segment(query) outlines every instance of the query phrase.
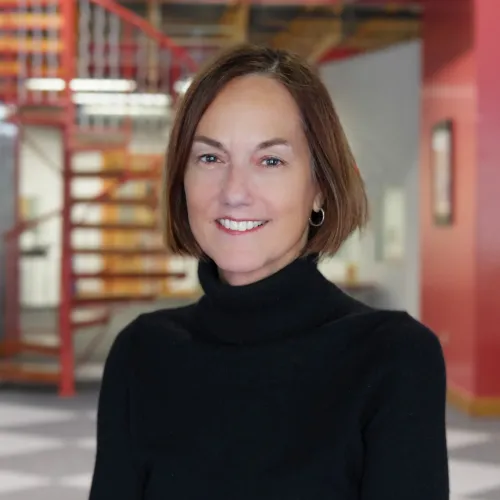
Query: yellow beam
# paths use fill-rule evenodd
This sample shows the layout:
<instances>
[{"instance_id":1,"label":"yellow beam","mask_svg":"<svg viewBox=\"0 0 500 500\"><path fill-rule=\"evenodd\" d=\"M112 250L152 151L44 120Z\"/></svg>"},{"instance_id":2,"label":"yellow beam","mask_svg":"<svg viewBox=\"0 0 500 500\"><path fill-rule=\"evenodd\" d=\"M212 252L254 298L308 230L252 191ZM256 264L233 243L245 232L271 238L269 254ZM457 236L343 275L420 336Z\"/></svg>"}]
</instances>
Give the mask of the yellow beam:
<instances>
[{"instance_id":1,"label":"yellow beam","mask_svg":"<svg viewBox=\"0 0 500 500\"><path fill-rule=\"evenodd\" d=\"M416 38L420 35L420 24L418 20L405 20L387 19L385 20L372 20L362 23L357 29L355 33L343 41L343 45L353 48L363 50L375 49L387 46L399 42Z\"/></svg>"},{"instance_id":2,"label":"yellow beam","mask_svg":"<svg viewBox=\"0 0 500 500\"><path fill-rule=\"evenodd\" d=\"M326 52L340 43L342 39L342 34L340 28L337 32L333 32L322 37L312 48L309 53L307 57L308 61L313 64L319 61Z\"/></svg>"},{"instance_id":3,"label":"yellow beam","mask_svg":"<svg viewBox=\"0 0 500 500\"><path fill-rule=\"evenodd\" d=\"M387 19L373 19L361 23L358 30L361 33L377 33L400 32L418 33L420 26L419 20L409 20Z\"/></svg>"},{"instance_id":4,"label":"yellow beam","mask_svg":"<svg viewBox=\"0 0 500 500\"><path fill-rule=\"evenodd\" d=\"M277 48L282 48L291 50L311 60L318 56L318 53L339 42L341 37L341 23L340 19L303 19L299 18L292 21L289 25L287 30L276 35L272 41L272 45Z\"/></svg>"},{"instance_id":5,"label":"yellow beam","mask_svg":"<svg viewBox=\"0 0 500 500\"><path fill-rule=\"evenodd\" d=\"M242 43L248 40L248 28L250 8L250 2L242 0L242 1L228 5L226 10L219 23L222 29L220 30L227 36L231 43Z\"/></svg>"},{"instance_id":6,"label":"yellow beam","mask_svg":"<svg viewBox=\"0 0 500 500\"><path fill-rule=\"evenodd\" d=\"M243 1L235 6L234 21L234 26L233 41L237 43L242 43L248 41L248 32L249 22L250 6L249 2Z\"/></svg>"}]
</instances>

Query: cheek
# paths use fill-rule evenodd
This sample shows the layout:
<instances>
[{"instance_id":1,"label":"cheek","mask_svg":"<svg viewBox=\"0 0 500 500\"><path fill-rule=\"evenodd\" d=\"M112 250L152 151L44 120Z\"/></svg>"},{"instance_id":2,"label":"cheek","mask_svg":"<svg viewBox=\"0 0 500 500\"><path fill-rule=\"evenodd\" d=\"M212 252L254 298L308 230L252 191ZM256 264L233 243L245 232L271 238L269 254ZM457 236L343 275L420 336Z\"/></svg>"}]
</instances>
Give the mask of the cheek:
<instances>
[{"instance_id":1,"label":"cheek","mask_svg":"<svg viewBox=\"0 0 500 500\"><path fill-rule=\"evenodd\" d=\"M314 195L314 188L305 180L301 179L294 182L284 182L269 193L267 197L270 205L274 207L274 210L284 216L288 216L289 219L296 221L296 224L300 224L309 217L313 205Z\"/></svg>"},{"instance_id":2,"label":"cheek","mask_svg":"<svg viewBox=\"0 0 500 500\"><path fill-rule=\"evenodd\" d=\"M202 183L197 174L188 168L184 180L184 187L188 209L195 209L204 203L204 191L202 188Z\"/></svg>"},{"instance_id":3,"label":"cheek","mask_svg":"<svg viewBox=\"0 0 500 500\"><path fill-rule=\"evenodd\" d=\"M192 223L196 224L196 222L206 218L210 214L214 201L217 197L216 186L205 178L195 173L186 173L184 185L188 215Z\"/></svg>"}]
</instances>

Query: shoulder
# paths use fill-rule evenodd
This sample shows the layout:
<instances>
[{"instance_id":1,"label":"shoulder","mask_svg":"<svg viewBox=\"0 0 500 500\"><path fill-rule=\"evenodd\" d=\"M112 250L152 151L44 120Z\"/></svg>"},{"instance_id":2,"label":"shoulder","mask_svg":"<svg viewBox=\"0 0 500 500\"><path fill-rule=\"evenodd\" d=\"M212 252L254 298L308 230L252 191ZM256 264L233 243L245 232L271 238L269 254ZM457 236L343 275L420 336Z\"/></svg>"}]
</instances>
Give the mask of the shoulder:
<instances>
[{"instance_id":1,"label":"shoulder","mask_svg":"<svg viewBox=\"0 0 500 500\"><path fill-rule=\"evenodd\" d=\"M387 321L382 325L377 333L379 337L381 351L387 357L395 362L399 361L403 363L413 360L416 363L426 362L427 363L437 363L441 364L443 360L442 346L438 337L432 330L405 312L395 311L387 311Z\"/></svg>"},{"instance_id":2,"label":"shoulder","mask_svg":"<svg viewBox=\"0 0 500 500\"><path fill-rule=\"evenodd\" d=\"M405 392L412 393L424 390L437 393L442 393L446 384L446 369L442 346L436 334L420 322L405 312L388 311L384 313L385 320L368 334L369 340L366 346L369 353L368 358L371 362L374 387L390 389L399 388Z\"/></svg>"},{"instance_id":3,"label":"shoulder","mask_svg":"<svg viewBox=\"0 0 500 500\"><path fill-rule=\"evenodd\" d=\"M363 368L378 379L387 376L391 377L402 375L415 376L423 370L444 373L444 357L442 347L438 336L429 328L406 312L402 311L371 308L348 299L349 306L339 319L331 323L332 329L345 331L349 342L356 346L356 351Z\"/></svg>"},{"instance_id":4,"label":"shoulder","mask_svg":"<svg viewBox=\"0 0 500 500\"><path fill-rule=\"evenodd\" d=\"M332 326L341 323L351 330L359 332L371 346L380 354L384 353L389 356L393 356L397 353L411 356L425 353L435 356L441 354L441 344L436 334L430 329L405 311L382 309L369 306L349 295L336 286L331 284L330 288L331 292L330 296L332 315L329 319L333 321Z\"/></svg>"}]
</instances>

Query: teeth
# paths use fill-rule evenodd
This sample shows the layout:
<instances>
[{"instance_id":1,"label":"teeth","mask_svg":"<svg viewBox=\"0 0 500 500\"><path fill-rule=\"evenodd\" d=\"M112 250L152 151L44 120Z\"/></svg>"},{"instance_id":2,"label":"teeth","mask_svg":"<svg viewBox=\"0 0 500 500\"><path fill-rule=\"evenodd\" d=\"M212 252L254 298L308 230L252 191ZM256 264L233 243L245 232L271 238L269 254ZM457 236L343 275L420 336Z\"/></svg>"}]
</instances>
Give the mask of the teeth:
<instances>
[{"instance_id":1,"label":"teeth","mask_svg":"<svg viewBox=\"0 0 500 500\"><path fill-rule=\"evenodd\" d=\"M231 230L244 232L245 231L253 229L264 224L264 221L240 221L238 222L233 220L225 219L218 219L219 223L226 228Z\"/></svg>"}]
</instances>

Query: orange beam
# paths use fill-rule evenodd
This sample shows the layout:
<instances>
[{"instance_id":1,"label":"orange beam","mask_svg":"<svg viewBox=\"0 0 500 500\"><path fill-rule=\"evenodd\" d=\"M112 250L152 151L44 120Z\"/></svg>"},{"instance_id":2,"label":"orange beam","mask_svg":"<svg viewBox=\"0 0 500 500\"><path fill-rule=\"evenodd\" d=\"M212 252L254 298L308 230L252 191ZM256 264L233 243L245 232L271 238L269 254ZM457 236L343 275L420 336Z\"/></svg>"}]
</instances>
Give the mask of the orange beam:
<instances>
[{"instance_id":1,"label":"orange beam","mask_svg":"<svg viewBox=\"0 0 500 500\"><path fill-rule=\"evenodd\" d=\"M10 76L15 77L19 76L20 72L20 64L16 61L3 61L0 65L0 76L5 77L6 77Z\"/></svg>"},{"instance_id":2,"label":"orange beam","mask_svg":"<svg viewBox=\"0 0 500 500\"><path fill-rule=\"evenodd\" d=\"M346 0L247 0L242 2L253 5L276 6L284 5L285 6L293 5L308 6L332 6L342 4ZM162 3L166 4L170 3L190 5L219 5L233 2L229 2L221 0L195 0L197 1L190 0L162 0ZM122 2L125 6L132 1L127 2L122 0ZM382 4L387 2L383 0L378 0Z\"/></svg>"},{"instance_id":3,"label":"orange beam","mask_svg":"<svg viewBox=\"0 0 500 500\"><path fill-rule=\"evenodd\" d=\"M55 6L59 6L62 0L24 0L24 5L28 7L38 7ZM0 8L5 9L11 8L16 9L20 7L20 3L19 0L0 0Z\"/></svg>"},{"instance_id":4,"label":"orange beam","mask_svg":"<svg viewBox=\"0 0 500 500\"><path fill-rule=\"evenodd\" d=\"M17 61L2 61L0 64L0 77L12 77L16 79L20 77L41 78L45 77L56 78L62 78L63 74L63 68L50 68L46 66L37 67L36 70L25 66L23 70L22 64Z\"/></svg>"},{"instance_id":5,"label":"orange beam","mask_svg":"<svg viewBox=\"0 0 500 500\"><path fill-rule=\"evenodd\" d=\"M29 29L50 29L54 30L60 28L62 24L62 17L58 14L40 14L10 13L2 13L0 17L0 29L6 30Z\"/></svg>"},{"instance_id":6,"label":"orange beam","mask_svg":"<svg viewBox=\"0 0 500 500\"><path fill-rule=\"evenodd\" d=\"M25 52L30 53L61 53L63 46L61 40L37 40L33 38L7 37L0 38L0 53L21 53Z\"/></svg>"}]
</instances>

